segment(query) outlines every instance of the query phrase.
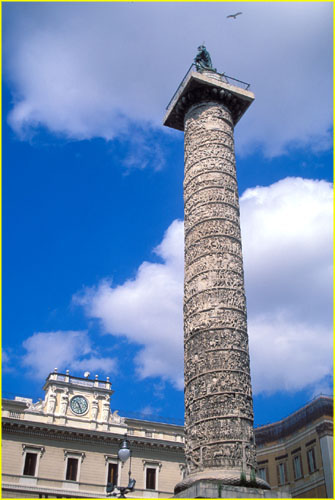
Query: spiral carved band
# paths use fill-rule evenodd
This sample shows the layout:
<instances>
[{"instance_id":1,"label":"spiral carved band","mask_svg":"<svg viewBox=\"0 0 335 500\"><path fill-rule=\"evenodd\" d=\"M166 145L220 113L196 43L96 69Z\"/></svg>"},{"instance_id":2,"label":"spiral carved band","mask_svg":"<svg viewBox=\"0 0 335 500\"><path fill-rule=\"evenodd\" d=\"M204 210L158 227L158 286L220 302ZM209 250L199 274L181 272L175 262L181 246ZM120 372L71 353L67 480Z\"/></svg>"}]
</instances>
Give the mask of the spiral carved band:
<instances>
[{"instance_id":1,"label":"spiral carved band","mask_svg":"<svg viewBox=\"0 0 335 500\"><path fill-rule=\"evenodd\" d=\"M253 427L253 414L247 329L246 309L240 227L238 193L236 175L232 116L227 107L216 100L192 104L185 115L184 127L185 135L185 166L184 189L185 219L185 281L184 304L185 366L185 417L187 473L191 475L209 469L223 469L248 472L256 466Z\"/></svg>"}]
</instances>

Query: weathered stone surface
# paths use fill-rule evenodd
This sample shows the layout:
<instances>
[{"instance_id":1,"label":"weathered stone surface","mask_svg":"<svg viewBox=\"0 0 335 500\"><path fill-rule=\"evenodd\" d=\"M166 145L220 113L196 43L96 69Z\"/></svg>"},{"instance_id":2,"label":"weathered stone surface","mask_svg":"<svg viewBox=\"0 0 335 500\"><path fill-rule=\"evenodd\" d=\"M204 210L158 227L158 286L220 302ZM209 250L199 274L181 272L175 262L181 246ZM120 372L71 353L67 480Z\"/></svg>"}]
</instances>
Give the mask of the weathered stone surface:
<instances>
[{"instance_id":1,"label":"weathered stone surface","mask_svg":"<svg viewBox=\"0 0 335 500\"><path fill-rule=\"evenodd\" d=\"M234 138L234 127L254 99L254 95L250 92L223 82L221 76L213 70L204 73L192 72L186 76L170 102L164 121L164 125L183 131L185 147L184 162L185 277L184 282L184 317L186 476L176 487L175 491L180 497L211 496L207 491L196 495L193 486L201 484L207 490L207 481L218 480L221 485L233 485L246 484L269 488L268 484L255 476L255 444L253 430L253 414L247 327L246 307L240 227L240 215L235 163Z\"/></svg>"},{"instance_id":2,"label":"weathered stone surface","mask_svg":"<svg viewBox=\"0 0 335 500\"><path fill-rule=\"evenodd\" d=\"M214 478L211 480L198 480L191 485L174 496L174 498L291 498L288 487L284 488L280 491L276 491L274 492L267 489L253 488L249 488L241 486L225 486L221 481Z\"/></svg>"},{"instance_id":3,"label":"weathered stone surface","mask_svg":"<svg viewBox=\"0 0 335 500\"><path fill-rule=\"evenodd\" d=\"M242 471L248 475L256 468L253 426L253 415L243 267L233 133L233 121L228 108L217 102L206 101L194 104L186 112L184 121L185 141L185 166L184 189L185 219L185 279L184 302L185 366L185 414L187 478L196 477L208 471L217 472L224 482L238 482Z\"/></svg>"}]
</instances>

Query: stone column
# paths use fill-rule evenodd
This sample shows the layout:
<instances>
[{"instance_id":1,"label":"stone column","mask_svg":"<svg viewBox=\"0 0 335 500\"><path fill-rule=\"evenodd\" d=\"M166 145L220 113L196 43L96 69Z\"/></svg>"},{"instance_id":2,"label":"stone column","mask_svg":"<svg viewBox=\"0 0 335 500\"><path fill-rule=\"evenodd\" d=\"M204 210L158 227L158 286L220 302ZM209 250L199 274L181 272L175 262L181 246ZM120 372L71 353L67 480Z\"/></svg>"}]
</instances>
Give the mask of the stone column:
<instances>
[{"instance_id":1,"label":"stone column","mask_svg":"<svg viewBox=\"0 0 335 500\"><path fill-rule=\"evenodd\" d=\"M256 467L253 428L253 413L249 361L247 328L239 213L238 190L236 176L232 117L228 109L220 103L208 101L192 105L185 115L185 166L184 189L185 217L185 281L184 304L185 380L185 408L186 460L188 473L192 474L217 469L227 482L237 482L243 472L248 475Z\"/></svg>"},{"instance_id":2,"label":"stone column","mask_svg":"<svg viewBox=\"0 0 335 500\"><path fill-rule=\"evenodd\" d=\"M248 343L246 307L240 227L238 190L235 165L234 138L234 127L254 98L253 93L225 83L215 71L202 73L194 72L187 75L170 103L164 124L184 131L185 158L184 191L185 243L184 320L186 466L187 472L185 479L175 487L176 494L198 481L221 480L222 484L243 485L247 483L267 488L268 484L255 476L256 460L253 427L253 412Z\"/></svg>"}]
</instances>

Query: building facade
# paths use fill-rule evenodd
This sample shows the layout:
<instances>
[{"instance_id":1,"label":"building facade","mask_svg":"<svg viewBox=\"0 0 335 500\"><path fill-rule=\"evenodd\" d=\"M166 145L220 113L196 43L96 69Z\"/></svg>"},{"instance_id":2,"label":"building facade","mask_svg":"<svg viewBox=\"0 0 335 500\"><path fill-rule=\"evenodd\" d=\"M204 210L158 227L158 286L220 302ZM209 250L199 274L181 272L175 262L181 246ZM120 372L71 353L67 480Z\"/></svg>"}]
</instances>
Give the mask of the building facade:
<instances>
[{"instance_id":1,"label":"building facade","mask_svg":"<svg viewBox=\"0 0 335 500\"><path fill-rule=\"evenodd\" d=\"M273 491L285 487L289 490L293 498L333 498L333 399L326 396L320 396L314 400L286 418L278 422L260 427L255 432L257 451L257 465L258 475L269 482Z\"/></svg>"},{"instance_id":2,"label":"building facade","mask_svg":"<svg viewBox=\"0 0 335 500\"><path fill-rule=\"evenodd\" d=\"M117 411L110 411L110 398L113 393L109 379L103 381L71 376L67 373L62 374L55 371L48 376L44 386L45 398L35 403L30 399L20 398L3 401L2 494L3 498L106 498L106 485L111 482L117 486L127 486L129 478L129 468L131 464L131 476L136 479L136 485L132 495L136 497L149 498L170 497L177 481L183 477L184 461L183 427L175 425L156 423L120 417ZM118 450L126 433L132 453L131 459L123 464L118 458Z\"/></svg>"},{"instance_id":3,"label":"building facade","mask_svg":"<svg viewBox=\"0 0 335 500\"><path fill-rule=\"evenodd\" d=\"M184 478L185 470L184 443L184 430L182 426L122 417L110 409L110 398L113 393L109 380L89 379L53 372L48 377L44 386L45 398L35 403L27 398L3 399L2 498L106 498L106 485L111 482L117 486L127 486L131 467L131 477L136 480L135 490L127 497L146 498L172 498L176 483ZM321 396L282 421L255 429L258 470L259 477L270 483L272 489L299 498L321 498L332 497L332 398ZM131 459L123 464L118 457L118 450L126 433L132 452Z\"/></svg>"}]
</instances>

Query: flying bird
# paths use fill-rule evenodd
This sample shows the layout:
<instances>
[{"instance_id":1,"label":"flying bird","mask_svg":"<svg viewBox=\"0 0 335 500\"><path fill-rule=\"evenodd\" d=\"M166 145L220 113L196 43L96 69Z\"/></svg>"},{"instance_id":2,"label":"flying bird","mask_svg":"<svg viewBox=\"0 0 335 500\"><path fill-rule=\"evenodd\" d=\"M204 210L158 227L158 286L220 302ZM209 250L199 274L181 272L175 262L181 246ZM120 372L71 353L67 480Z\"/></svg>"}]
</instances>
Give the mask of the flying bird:
<instances>
[{"instance_id":1,"label":"flying bird","mask_svg":"<svg viewBox=\"0 0 335 500\"><path fill-rule=\"evenodd\" d=\"M238 12L238 13L226 16L228 17L226 18L232 18L236 19L237 16L242 14L242 12Z\"/></svg>"}]
</instances>

